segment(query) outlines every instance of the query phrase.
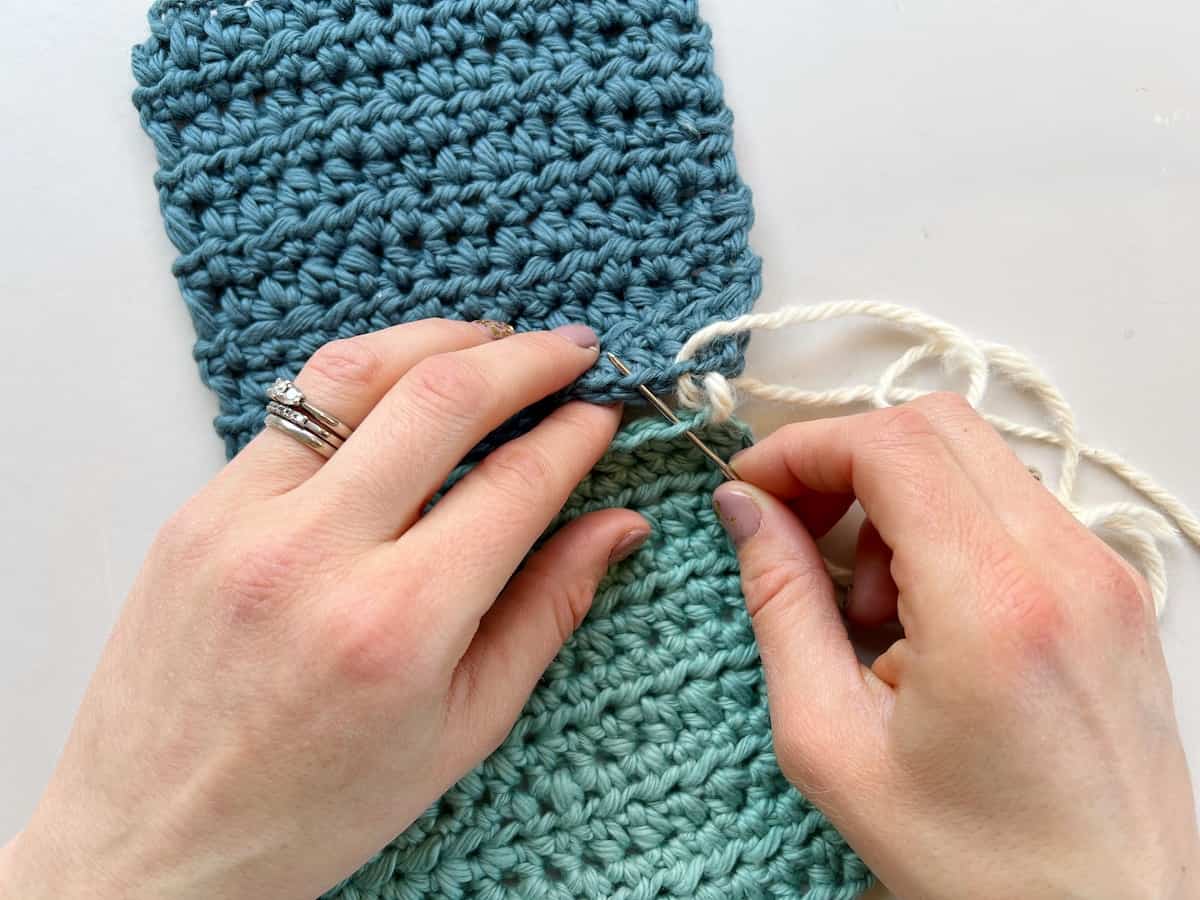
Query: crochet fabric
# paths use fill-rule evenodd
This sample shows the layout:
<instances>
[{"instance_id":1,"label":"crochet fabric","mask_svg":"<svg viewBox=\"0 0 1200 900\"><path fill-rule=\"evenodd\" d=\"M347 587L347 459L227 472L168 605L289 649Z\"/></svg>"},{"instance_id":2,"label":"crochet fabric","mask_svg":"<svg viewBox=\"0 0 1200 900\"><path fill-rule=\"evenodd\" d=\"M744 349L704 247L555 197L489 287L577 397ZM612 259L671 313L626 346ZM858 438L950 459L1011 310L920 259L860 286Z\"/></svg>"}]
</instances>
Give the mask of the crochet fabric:
<instances>
[{"instance_id":1,"label":"crochet fabric","mask_svg":"<svg viewBox=\"0 0 1200 900\"><path fill-rule=\"evenodd\" d=\"M752 205L732 159L731 117L712 69L712 42L692 0L173 0L152 6L150 39L134 50L135 102L160 159L156 181L168 234L180 252L174 270L197 329L196 360L222 405L215 425L233 456L262 424L264 387L277 376L291 376L326 341L428 316L501 319L525 330L586 321L634 370L625 382L601 364L573 389L586 399L628 399L637 380L666 393L682 370L673 360L683 341L700 326L747 312L759 289L759 263L746 244ZM869 875L825 819L785 782L774 763L760 667L740 593L735 558L711 510L710 495L720 476L669 427L644 421L629 426L565 509L562 521L601 506L629 506L651 519L654 535L641 551L611 572L586 622L549 669L507 742L374 860L329 895L341 900L587 898L797 898L847 900L863 890ZM739 373L742 344L722 342L686 370ZM705 435L721 453L740 447L745 433L730 425Z\"/></svg>"},{"instance_id":2,"label":"crochet fabric","mask_svg":"<svg viewBox=\"0 0 1200 900\"><path fill-rule=\"evenodd\" d=\"M203 378L221 399L216 426L232 456L261 424L263 388L276 376L292 376L318 346L333 339L427 316L500 319L525 330L586 321L635 372L623 382L608 367L596 367L573 391L586 399L626 399L635 380L667 392L681 370L672 360L684 340L705 323L746 313L759 291L759 261L747 247L752 204L732 157L732 118L713 70L711 38L692 0L165 0L150 9L151 38L134 49L135 102L161 164L156 179L167 230L179 253L174 269L197 331L195 354ZM741 368L741 343L729 341L689 369L736 374Z\"/></svg>"},{"instance_id":3,"label":"crochet fabric","mask_svg":"<svg viewBox=\"0 0 1200 900\"><path fill-rule=\"evenodd\" d=\"M711 492L723 479L711 464L680 437L681 430L646 418L624 427L604 459L576 491L558 522L604 507L625 506L640 511L652 524L652 536L639 552L610 571L586 620L548 669L505 744L377 857L327 896L341 900L422 900L433 897L478 900L602 900L781 898L851 900L869 886L869 873L829 823L783 779L774 760L761 666L740 589L737 560L711 507ZM702 431L704 439L726 457L748 443L748 431L734 424Z\"/></svg>"}]
</instances>

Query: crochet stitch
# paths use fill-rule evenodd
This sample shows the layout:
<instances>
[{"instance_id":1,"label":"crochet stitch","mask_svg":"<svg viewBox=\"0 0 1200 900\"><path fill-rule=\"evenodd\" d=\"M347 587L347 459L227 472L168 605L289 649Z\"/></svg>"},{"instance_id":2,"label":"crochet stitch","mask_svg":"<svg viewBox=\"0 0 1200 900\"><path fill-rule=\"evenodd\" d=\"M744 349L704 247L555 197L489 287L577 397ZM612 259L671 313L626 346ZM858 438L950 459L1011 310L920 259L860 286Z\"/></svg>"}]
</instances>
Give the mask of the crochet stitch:
<instances>
[{"instance_id":1,"label":"crochet stitch","mask_svg":"<svg viewBox=\"0 0 1200 900\"><path fill-rule=\"evenodd\" d=\"M645 418L623 428L606 456L577 490L556 524L596 509L621 505L639 511L652 523L651 537L638 553L610 570L585 621L549 667L504 745L367 865L326 896L340 900L421 900L432 897L465 900L611 898L615 900L767 898L851 900L869 886L870 874L833 828L780 774L773 753L762 670L740 589L737 561L711 506L711 492L723 479L707 459L679 437L683 429ZM703 439L726 457L749 442L745 427L733 422L702 430Z\"/></svg>"},{"instance_id":2,"label":"crochet stitch","mask_svg":"<svg viewBox=\"0 0 1200 900\"><path fill-rule=\"evenodd\" d=\"M161 0L150 9L151 38L134 50L135 102L160 159L156 181L168 234L181 253L173 267L196 328L195 359L222 404L216 425L232 457L262 424L263 387L277 376L292 376L323 342L430 316L501 319L525 331L582 320L634 369L628 380L599 365L573 389L587 399L627 399L638 380L665 394L683 373L739 375L744 337L720 342L682 363L674 357L697 328L747 312L759 291L759 262L747 246L752 204L732 158L731 116L712 68L711 36L691 0ZM646 420L627 426L555 524L602 506L626 506L643 512L655 529L642 550L610 572L586 621L549 668L506 743L375 858L327 896L346 900L557 898L793 898L849 900L866 887L870 875L825 818L783 780L773 758L761 668L740 592L736 559L709 504L720 475L671 426ZM717 451L730 454L747 439L743 427L727 423L704 434Z\"/></svg>"},{"instance_id":3,"label":"crochet stitch","mask_svg":"<svg viewBox=\"0 0 1200 900\"><path fill-rule=\"evenodd\" d=\"M635 371L630 380L598 366L573 391L586 399L625 399L637 380L665 393L683 371L739 373L743 341L730 340L681 367L673 358L691 332L712 321L746 313L759 291L759 262L747 246L752 204L734 164L730 114L713 70L711 37L692 0L160 0L150 10L151 38L134 49L135 103L158 154L157 186L168 235L180 252L173 268L198 333L194 351L203 379L221 399L216 426L232 456L261 425L262 389L277 376L292 376L322 343L404 321L434 316L500 319L524 330L587 322Z\"/></svg>"}]
</instances>

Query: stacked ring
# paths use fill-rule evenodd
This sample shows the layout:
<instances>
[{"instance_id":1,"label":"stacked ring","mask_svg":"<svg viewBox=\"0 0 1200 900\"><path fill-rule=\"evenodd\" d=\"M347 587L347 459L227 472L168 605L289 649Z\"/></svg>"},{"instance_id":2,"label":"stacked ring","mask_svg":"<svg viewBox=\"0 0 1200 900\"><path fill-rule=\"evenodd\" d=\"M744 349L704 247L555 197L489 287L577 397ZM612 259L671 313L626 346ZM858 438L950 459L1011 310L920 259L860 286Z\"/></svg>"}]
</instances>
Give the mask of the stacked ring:
<instances>
[{"instance_id":1,"label":"stacked ring","mask_svg":"<svg viewBox=\"0 0 1200 900\"><path fill-rule=\"evenodd\" d=\"M267 405L266 425L290 437L328 459L352 433L352 429L335 416L311 404L298 386L289 380L280 378L276 380L266 391Z\"/></svg>"}]
</instances>

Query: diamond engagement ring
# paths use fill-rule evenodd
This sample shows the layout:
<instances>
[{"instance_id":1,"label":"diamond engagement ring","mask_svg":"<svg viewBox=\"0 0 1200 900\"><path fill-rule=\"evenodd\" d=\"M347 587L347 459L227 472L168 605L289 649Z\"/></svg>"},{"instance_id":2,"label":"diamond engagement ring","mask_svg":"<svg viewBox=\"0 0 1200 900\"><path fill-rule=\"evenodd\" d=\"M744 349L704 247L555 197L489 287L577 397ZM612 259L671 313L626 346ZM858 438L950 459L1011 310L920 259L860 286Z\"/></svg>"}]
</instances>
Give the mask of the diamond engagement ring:
<instances>
[{"instance_id":1,"label":"diamond engagement ring","mask_svg":"<svg viewBox=\"0 0 1200 900\"><path fill-rule=\"evenodd\" d=\"M333 454L352 433L352 429L335 416L309 403L301 389L289 380L280 378L276 380L265 392L268 399L265 425L287 435L327 459Z\"/></svg>"}]
</instances>

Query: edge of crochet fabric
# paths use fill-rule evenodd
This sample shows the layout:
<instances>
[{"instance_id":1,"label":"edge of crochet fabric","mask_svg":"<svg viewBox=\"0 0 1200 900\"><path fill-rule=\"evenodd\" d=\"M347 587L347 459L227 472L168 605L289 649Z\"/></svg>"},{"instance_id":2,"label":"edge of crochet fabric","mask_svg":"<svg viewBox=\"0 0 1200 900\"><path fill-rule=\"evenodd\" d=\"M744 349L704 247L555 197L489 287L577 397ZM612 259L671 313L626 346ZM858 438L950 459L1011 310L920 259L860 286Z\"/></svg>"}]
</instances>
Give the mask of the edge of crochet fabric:
<instances>
[{"instance_id":1,"label":"edge of crochet fabric","mask_svg":"<svg viewBox=\"0 0 1200 900\"><path fill-rule=\"evenodd\" d=\"M505 743L368 864L325 896L330 900L565 900L582 897L618 900L768 898L774 900L853 900L871 885L870 873L826 818L784 779L775 761L761 665L740 588L737 559L712 508L711 493L723 476L681 437L682 428L642 418L622 427L609 451L569 500L554 527L595 509L620 506L635 509L651 521L651 538L636 554L609 570L588 616L545 673ZM727 457L749 443L749 431L736 421L702 430L705 441Z\"/></svg>"},{"instance_id":2,"label":"edge of crochet fabric","mask_svg":"<svg viewBox=\"0 0 1200 900\"><path fill-rule=\"evenodd\" d=\"M527 330L585 321L634 369L627 380L598 365L572 391L590 400L628 399L636 381L666 393L683 371L740 373L744 339L725 340L685 367L673 361L683 341L704 324L746 313L759 293L759 261L747 246L753 208L732 154L732 118L713 70L711 35L691 0L160 0L150 9L150 38L134 49L135 103L158 155L157 187L168 234L180 253L173 268L197 331L195 354L202 377L221 399L216 426L233 456L262 424L263 388L276 376L292 376L322 343L421 317L497 318ZM641 420L625 427L604 460L574 494L556 525L601 506L628 506L650 518L654 536L639 552L610 572L586 621L550 666L506 743L377 856L327 896L341 900L651 898L851 900L870 883L869 873L825 818L783 779L773 757L761 667L740 592L736 560L710 506L719 475L666 424ZM705 439L727 456L747 439L742 427L708 428Z\"/></svg>"},{"instance_id":3,"label":"edge of crochet fabric","mask_svg":"<svg viewBox=\"0 0 1200 900\"><path fill-rule=\"evenodd\" d=\"M673 362L681 343L700 326L747 312L760 291L760 262L748 247L752 197L737 173L732 147L732 116L713 68L712 37L693 0L161 0L150 9L150 38L133 50L134 102L160 161L155 180L168 235L180 253L173 268L198 334L194 352L203 378L221 399L216 426L232 456L261 425L262 389L276 376L292 376L322 343L409 320L433 316L501 319L525 330L583 321L632 366L632 379L599 365L571 390L587 400L629 399L638 380L667 393L682 370L740 373L744 340L728 339L685 367Z\"/></svg>"}]
</instances>

